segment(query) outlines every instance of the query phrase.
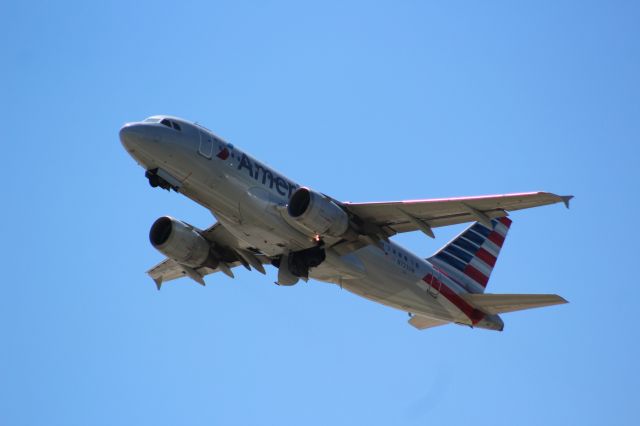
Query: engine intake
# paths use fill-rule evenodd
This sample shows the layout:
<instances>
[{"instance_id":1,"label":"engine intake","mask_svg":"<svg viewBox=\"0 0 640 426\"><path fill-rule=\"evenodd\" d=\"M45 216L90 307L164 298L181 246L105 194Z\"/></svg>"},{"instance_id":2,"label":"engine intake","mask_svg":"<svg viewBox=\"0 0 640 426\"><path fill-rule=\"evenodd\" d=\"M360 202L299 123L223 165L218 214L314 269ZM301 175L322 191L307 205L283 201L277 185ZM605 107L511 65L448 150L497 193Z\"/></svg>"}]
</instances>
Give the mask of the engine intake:
<instances>
[{"instance_id":1,"label":"engine intake","mask_svg":"<svg viewBox=\"0 0 640 426\"><path fill-rule=\"evenodd\" d=\"M190 267L199 267L210 261L210 245L208 241L198 233L196 229L178 220L168 216L164 216L156 220L150 229L149 236L151 244L159 251L168 257L180 263Z\"/></svg>"},{"instance_id":2,"label":"engine intake","mask_svg":"<svg viewBox=\"0 0 640 426\"><path fill-rule=\"evenodd\" d=\"M306 229L320 236L329 236L339 238L343 236L349 229L349 217L347 213L329 198L305 187L301 187L292 194L287 207L287 212L290 217Z\"/></svg>"}]
</instances>

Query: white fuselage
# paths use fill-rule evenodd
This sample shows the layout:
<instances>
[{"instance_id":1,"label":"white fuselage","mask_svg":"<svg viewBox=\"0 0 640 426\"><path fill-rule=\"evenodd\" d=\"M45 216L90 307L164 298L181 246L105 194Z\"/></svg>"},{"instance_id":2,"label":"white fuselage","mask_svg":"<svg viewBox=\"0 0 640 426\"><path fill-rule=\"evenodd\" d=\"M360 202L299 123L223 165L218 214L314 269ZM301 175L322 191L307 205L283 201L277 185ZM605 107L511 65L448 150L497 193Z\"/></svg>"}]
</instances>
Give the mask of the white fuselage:
<instances>
[{"instance_id":1,"label":"white fuselage","mask_svg":"<svg viewBox=\"0 0 640 426\"><path fill-rule=\"evenodd\" d=\"M247 247L258 249L267 256L278 256L287 251L294 251L312 247L316 244L312 237L294 226L286 218L286 207L292 192L300 186L199 125L171 117L180 125L180 130L161 125L158 120L132 124L129 132L135 134L124 147L146 170L159 168L179 182L179 192L209 209L224 226ZM362 297L405 311L443 320L478 326L483 325L471 320L469 314L440 294L442 287L430 285L425 277L434 276L456 294L465 293L465 289L438 270L430 263L393 242L389 241L363 247L346 255L339 255L330 248L326 250L327 258L321 265L310 270L310 277L317 280L334 283Z\"/></svg>"}]
</instances>

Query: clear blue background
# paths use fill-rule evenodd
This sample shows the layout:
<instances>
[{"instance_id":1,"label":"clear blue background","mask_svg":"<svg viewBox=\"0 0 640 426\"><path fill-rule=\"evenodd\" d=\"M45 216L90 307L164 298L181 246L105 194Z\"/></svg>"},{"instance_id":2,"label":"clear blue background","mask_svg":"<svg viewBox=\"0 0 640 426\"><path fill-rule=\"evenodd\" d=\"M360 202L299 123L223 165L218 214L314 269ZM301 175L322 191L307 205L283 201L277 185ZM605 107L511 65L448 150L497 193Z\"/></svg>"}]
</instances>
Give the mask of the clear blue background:
<instances>
[{"instance_id":1,"label":"clear blue background","mask_svg":"<svg viewBox=\"0 0 640 426\"><path fill-rule=\"evenodd\" d=\"M0 110L3 158L2 167L0 337L0 425L236 425L615 424L637 424L639 357L637 322L638 208L640 112L640 8L635 1L588 1L190 2L13 2L0 5ZM170 283L159 293L144 271L162 258L148 243L147 232L154 219L167 213L205 228L214 220L207 211L179 195L149 188L141 170L120 146L117 132L123 123L165 112L198 121L295 180L343 200L371 201L545 190L577 196L570 211L557 205L513 214L514 223L489 286L490 292L559 293L571 301L569 305L505 315L506 327L502 334L450 325L420 333L405 323L408 316L317 281L288 288L275 287L272 267L266 277L240 269L234 281L222 275L209 277L205 289L187 280ZM416 232L395 239L427 257L462 228L438 228L435 242Z\"/></svg>"}]
</instances>

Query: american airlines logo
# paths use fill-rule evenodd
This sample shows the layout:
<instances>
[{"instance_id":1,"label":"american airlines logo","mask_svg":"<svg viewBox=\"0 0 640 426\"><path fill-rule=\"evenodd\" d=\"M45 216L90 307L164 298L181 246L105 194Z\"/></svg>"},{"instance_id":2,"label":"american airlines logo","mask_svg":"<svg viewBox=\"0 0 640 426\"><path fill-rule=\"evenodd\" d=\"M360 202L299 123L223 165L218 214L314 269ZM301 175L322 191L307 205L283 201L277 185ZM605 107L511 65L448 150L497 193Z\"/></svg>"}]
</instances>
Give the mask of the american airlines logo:
<instances>
[{"instance_id":1,"label":"american airlines logo","mask_svg":"<svg viewBox=\"0 0 640 426\"><path fill-rule=\"evenodd\" d=\"M250 159L246 154L242 153L237 169L240 170L244 170L254 179L270 189L274 190L280 195L290 198L292 194L299 186L285 179L267 167L257 162ZM221 147L217 157L225 161L230 155L228 146ZM229 147L233 150L233 145Z\"/></svg>"},{"instance_id":2,"label":"american airlines logo","mask_svg":"<svg viewBox=\"0 0 640 426\"><path fill-rule=\"evenodd\" d=\"M219 152L216 156L221 159L224 160L225 160L229 157L230 153L229 149L224 145L220 145L219 148Z\"/></svg>"}]
</instances>

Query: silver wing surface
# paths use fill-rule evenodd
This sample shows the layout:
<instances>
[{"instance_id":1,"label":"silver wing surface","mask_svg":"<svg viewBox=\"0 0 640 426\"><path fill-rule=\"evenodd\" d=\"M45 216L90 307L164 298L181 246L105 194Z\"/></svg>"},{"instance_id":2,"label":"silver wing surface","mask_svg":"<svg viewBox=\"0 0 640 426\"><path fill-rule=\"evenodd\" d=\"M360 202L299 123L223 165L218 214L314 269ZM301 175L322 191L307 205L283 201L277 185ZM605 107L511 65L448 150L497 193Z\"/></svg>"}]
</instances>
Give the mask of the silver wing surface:
<instances>
[{"instance_id":1,"label":"silver wing surface","mask_svg":"<svg viewBox=\"0 0 640 426\"><path fill-rule=\"evenodd\" d=\"M167 258L146 272L154 281L159 291L163 282L183 277L191 278L200 284L205 286L204 276L219 272L222 272L232 278L234 277L232 269L241 265L248 269L253 268L264 274L263 264L272 263L269 258L261 254L254 253L241 247L236 238L218 222L200 234L211 243L212 248L221 258L219 265L215 268L206 267L192 268L181 264L172 259Z\"/></svg>"},{"instance_id":2,"label":"silver wing surface","mask_svg":"<svg viewBox=\"0 0 640 426\"><path fill-rule=\"evenodd\" d=\"M387 237L399 233L421 230L433 238L432 228L476 221L490 224L490 220L497 217L507 216L509 211L524 209L562 202L568 207L571 196L562 196L545 192L531 192L510 194L438 199L413 200L390 202L352 203L348 202L342 203L347 209L365 222L376 226L383 231Z\"/></svg>"}]
</instances>

